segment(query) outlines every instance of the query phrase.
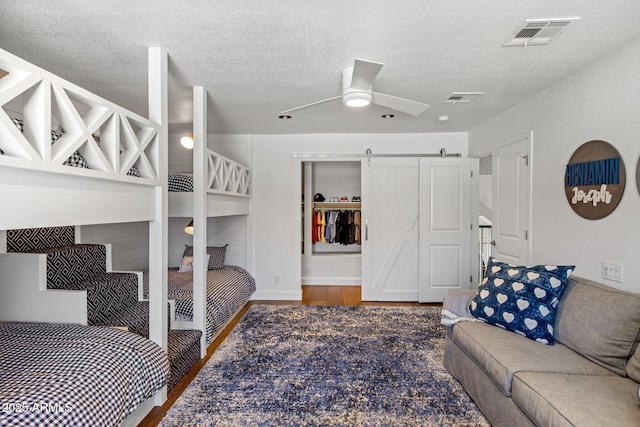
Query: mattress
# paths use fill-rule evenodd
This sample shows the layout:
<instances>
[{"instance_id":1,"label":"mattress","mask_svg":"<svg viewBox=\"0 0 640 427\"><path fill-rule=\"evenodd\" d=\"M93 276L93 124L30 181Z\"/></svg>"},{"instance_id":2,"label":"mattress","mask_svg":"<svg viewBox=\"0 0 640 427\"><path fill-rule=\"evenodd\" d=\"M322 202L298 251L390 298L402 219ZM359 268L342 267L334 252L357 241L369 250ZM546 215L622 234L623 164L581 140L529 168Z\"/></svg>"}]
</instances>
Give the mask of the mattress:
<instances>
[{"instance_id":1,"label":"mattress","mask_svg":"<svg viewBox=\"0 0 640 427\"><path fill-rule=\"evenodd\" d=\"M170 173L168 176L168 192L193 192L193 174L189 173Z\"/></svg>"},{"instance_id":2,"label":"mattress","mask_svg":"<svg viewBox=\"0 0 640 427\"><path fill-rule=\"evenodd\" d=\"M151 397L167 383L169 370L168 359L160 347L153 342L135 334L113 328L62 324L20 323L0 323L0 425L26 425L71 426L86 425L117 426L142 402Z\"/></svg>"},{"instance_id":3,"label":"mattress","mask_svg":"<svg viewBox=\"0 0 640 427\"><path fill-rule=\"evenodd\" d=\"M255 279L244 269L238 266L226 265L222 268L207 271L207 278L206 331L207 343L210 343L213 336L218 333L247 302L256 289ZM193 321L193 272L179 272L175 269L168 269L168 299L175 300L176 321ZM145 273L145 298L147 294L147 277Z\"/></svg>"}]
</instances>

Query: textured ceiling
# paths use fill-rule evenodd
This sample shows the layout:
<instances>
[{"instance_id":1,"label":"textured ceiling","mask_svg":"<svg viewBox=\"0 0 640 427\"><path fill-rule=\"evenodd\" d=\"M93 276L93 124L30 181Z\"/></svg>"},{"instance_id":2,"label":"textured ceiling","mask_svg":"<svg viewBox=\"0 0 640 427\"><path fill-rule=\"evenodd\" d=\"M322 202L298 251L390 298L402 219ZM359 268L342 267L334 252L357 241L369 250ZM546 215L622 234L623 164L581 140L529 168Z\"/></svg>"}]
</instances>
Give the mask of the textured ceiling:
<instances>
[{"instance_id":1,"label":"textured ceiling","mask_svg":"<svg viewBox=\"0 0 640 427\"><path fill-rule=\"evenodd\" d=\"M142 115L147 116L147 46L162 46L168 51L170 72L170 130L176 133L191 128L191 86L205 86L209 95L209 132L215 133L285 134L290 133L397 133L467 131L640 37L640 0L488 0L484 1L450 0L349 1L339 0L285 2L257 0L196 0L179 2L162 0L114 0L88 1L2 0L0 7L0 47ZM374 90L431 104L431 108L418 117L398 113L388 121L379 116L390 111L377 105L354 110L337 101L295 112L292 120L278 120L279 111L341 94L341 70L352 65L355 57L385 63L374 84ZM576 17L581 18L548 46L510 47L500 46L525 19ZM442 103L452 92L483 91L485 95L471 103L452 105ZM437 115L448 114L452 119L446 124L435 123Z\"/></svg>"}]
</instances>

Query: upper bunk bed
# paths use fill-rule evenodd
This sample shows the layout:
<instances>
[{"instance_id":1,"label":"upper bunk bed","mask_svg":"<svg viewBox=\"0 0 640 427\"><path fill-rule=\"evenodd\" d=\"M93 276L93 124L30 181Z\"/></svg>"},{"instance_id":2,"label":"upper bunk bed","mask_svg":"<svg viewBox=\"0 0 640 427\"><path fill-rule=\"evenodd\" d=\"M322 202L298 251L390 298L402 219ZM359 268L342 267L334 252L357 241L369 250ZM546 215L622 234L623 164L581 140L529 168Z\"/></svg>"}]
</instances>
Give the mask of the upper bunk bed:
<instances>
[{"instance_id":1,"label":"upper bunk bed","mask_svg":"<svg viewBox=\"0 0 640 427\"><path fill-rule=\"evenodd\" d=\"M138 340L155 348L154 353L165 365L168 339L167 323L166 272L167 263L162 251L166 246L166 203L162 191L166 184L167 156L167 53L158 46L149 49L149 118L143 117L96 95L0 48L0 198L2 205L0 224L0 271L4 305L20 304L25 306L25 312L32 313L38 310L24 295L28 291L57 293L60 298L48 304L53 312L67 310L69 304L84 304L86 314L86 291L70 291L67 295L48 288L46 255L38 253L7 253L7 235L9 230L133 222L149 222L149 285L148 313L149 325L148 336L155 344L143 337ZM131 403L123 414L116 414L124 425L137 425L150 409L166 400L165 371L139 400ZM53 316L41 321L46 325L79 322L58 320ZM58 354L64 344L46 341L54 354ZM81 334L90 328L80 321L76 328ZM105 270L111 272L111 256L105 256ZM18 348L16 357L30 358L28 354ZM16 390L4 387L3 398ZM12 332L3 336L11 341L18 335ZM4 321L35 322L27 319L10 319ZM60 270L68 270L65 263L60 263ZM62 375L65 367L56 365ZM25 268L27 257L32 268ZM87 383L87 389L94 387L93 383ZM25 262L16 263L17 256ZM18 288L19 296L11 292ZM36 364L42 361L28 360Z\"/></svg>"},{"instance_id":2,"label":"upper bunk bed","mask_svg":"<svg viewBox=\"0 0 640 427\"><path fill-rule=\"evenodd\" d=\"M5 51L0 49L0 195L3 201L3 229L56 226L70 222L75 225L115 222L146 221L155 219L156 188L161 185L160 174L160 125L111 102ZM42 206L46 206L47 215L42 215Z\"/></svg>"},{"instance_id":3,"label":"upper bunk bed","mask_svg":"<svg viewBox=\"0 0 640 427\"><path fill-rule=\"evenodd\" d=\"M203 173L169 173L168 178L168 208L170 217L193 217L194 207L194 180L202 184L206 194L205 201L206 217L213 217L235 215L245 215L249 213L251 192L251 169L206 147L204 151L206 158L205 167Z\"/></svg>"}]
</instances>

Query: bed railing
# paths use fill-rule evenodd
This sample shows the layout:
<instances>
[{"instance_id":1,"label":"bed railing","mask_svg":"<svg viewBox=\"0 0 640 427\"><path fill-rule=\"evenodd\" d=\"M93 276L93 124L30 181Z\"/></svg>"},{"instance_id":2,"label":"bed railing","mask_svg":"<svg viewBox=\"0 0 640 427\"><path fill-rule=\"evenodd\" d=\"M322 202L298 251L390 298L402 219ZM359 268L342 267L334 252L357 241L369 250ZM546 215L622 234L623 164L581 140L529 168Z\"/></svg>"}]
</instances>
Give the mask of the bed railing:
<instances>
[{"instance_id":1,"label":"bed railing","mask_svg":"<svg viewBox=\"0 0 640 427\"><path fill-rule=\"evenodd\" d=\"M209 149L207 150L208 160L208 193L221 194L246 197L250 197L251 193L251 171L246 167Z\"/></svg>"},{"instance_id":2,"label":"bed railing","mask_svg":"<svg viewBox=\"0 0 640 427\"><path fill-rule=\"evenodd\" d=\"M57 76L0 49L0 166L4 166L92 177L150 185L159 185L159 167L160 157L159 126L151 121L125 109ZM74 163L72 159L82 158L84 162ZM70 167L69 163L81 167Z\"/></svg>"}]
</instances>

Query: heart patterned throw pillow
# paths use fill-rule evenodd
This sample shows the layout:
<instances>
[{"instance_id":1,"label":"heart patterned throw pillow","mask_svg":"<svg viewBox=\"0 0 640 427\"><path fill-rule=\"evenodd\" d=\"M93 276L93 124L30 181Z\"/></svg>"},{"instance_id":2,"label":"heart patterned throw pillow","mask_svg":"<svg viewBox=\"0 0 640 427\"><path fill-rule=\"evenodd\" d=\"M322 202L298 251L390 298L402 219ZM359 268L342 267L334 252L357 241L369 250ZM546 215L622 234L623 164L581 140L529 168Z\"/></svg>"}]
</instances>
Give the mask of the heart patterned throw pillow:
<instances>
[{"instance_id":1,"label":"heart patterned throw pillow","mask_svg":"<svg viewBox=\"0 0 640 427\"><path fill-rule=\"evenodd\" d=\"M477 293L470 303L470 311L473 316L490 324L495 325L545 344L554 345L553 330L556 309L561 295L575 266L544 265L526 266L516 266L501 262L491 257L488 263L483 281Z\"/></svg>"}]
</instances>

